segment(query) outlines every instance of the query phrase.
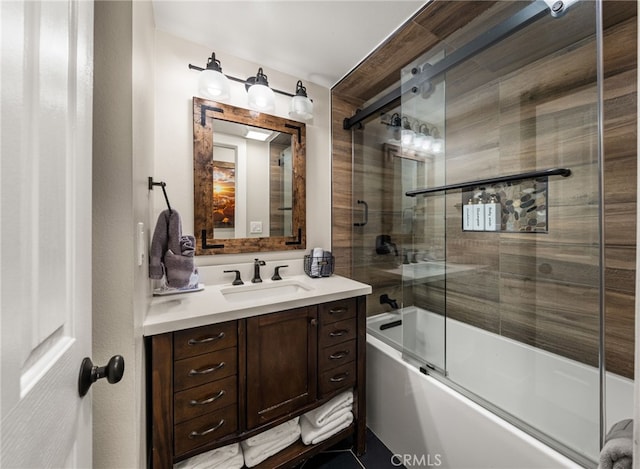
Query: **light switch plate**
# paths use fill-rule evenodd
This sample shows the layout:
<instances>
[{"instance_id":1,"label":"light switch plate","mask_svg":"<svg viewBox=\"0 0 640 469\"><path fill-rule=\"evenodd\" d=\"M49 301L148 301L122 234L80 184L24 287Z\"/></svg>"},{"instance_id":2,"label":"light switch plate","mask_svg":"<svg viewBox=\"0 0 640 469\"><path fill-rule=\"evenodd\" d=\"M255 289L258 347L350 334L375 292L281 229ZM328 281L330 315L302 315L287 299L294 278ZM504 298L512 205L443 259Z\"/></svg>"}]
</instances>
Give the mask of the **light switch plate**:
<instances>
[{"instance_id":1,"label":"light switch plate","mask_svg":"<svg viewBox=\"0 0 640 469\"><path fill-rule=\"evenodd\" d=\"M137 226L137 265L140 266L143 264L145 255L145 240L144 223L138 221Z\"/></svg>"},{"instance_id":2,"label":"light switch plate","mask_svg":"<svg viewBox=\"0 0 640 469\"><path fill-rule=\"evenodd\" d=\"M262 232L262 222L260 221L251 221L250 224L250 233L255 234L263 233Z\"/></svg>"}]
</instances>

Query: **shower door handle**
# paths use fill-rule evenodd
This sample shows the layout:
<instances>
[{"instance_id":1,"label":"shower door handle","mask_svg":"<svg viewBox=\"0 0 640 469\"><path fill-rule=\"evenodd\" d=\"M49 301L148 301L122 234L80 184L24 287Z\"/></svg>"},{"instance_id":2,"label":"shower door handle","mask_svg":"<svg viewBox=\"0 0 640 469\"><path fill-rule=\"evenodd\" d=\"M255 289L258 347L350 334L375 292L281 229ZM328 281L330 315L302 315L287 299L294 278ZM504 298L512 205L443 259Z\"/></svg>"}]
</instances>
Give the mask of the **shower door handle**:
<instances>
[{"instance_id":1,"label":"shower door handle","mask_svg":"<svg viewBox=\"0 0 640 469\"><path fill-rule=\"evenodd\" d=\"M358 222L354 223L354 226L365 226L368 222L368 212L369 210L367 202L363 200L357 200L358 205L359 204L363 204L365 209L364 212L364 219L362 222Z\"/></svg>"}]
</instances>

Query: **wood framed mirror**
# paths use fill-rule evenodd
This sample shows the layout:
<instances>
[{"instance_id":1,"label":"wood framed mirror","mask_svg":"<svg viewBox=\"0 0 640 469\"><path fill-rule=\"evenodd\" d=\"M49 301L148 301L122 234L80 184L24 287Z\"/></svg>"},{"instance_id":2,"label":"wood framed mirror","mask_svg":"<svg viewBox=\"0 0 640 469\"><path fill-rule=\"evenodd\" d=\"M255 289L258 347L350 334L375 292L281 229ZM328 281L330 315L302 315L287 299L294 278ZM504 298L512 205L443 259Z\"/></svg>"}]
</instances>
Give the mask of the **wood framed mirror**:
<instances>
[{"instance_id":1,"label":"wood framed mirror","mask_svg":"<svg viewBox=\"0 0 640 469\"><path fill-rule=\"evenodd\" d=\"M304 123L195 97L193 102L194 156L194 232L197 240L196 255L243 253L306 249L306 184L305 171L306 127Z\"/></svg>"}]
</instances>

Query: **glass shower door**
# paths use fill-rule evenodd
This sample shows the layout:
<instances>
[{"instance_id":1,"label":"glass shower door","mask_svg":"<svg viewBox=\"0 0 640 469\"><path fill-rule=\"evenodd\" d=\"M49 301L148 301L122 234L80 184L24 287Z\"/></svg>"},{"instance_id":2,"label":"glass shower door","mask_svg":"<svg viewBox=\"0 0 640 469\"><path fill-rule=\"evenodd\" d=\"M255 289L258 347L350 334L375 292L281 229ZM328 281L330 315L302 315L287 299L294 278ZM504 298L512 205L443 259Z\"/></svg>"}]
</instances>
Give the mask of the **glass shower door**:
<instances>
[{"instance_id":1,"label":"glass shower door","mask_svg":"<svg viewBox=\"0 0 640 469\"><path fill-rule=\"evenodd\" d=\"M439 54L433 51L403 69L402 119L406 137L402 152L418 152L427 128L433 140L424 164L423 185L411 190L454 185L451 189L410 197L415 202L411 250L418 253L418 262L403 269L404 308L413 307L425 322L403 320L404 356L441 371L443 380L520 427L588 466L596 459L600 448L601 258L599 114L596 43L596 2L579 2L561 18L541 17L507 38L457 64L418 86L413 78L426 71L527 5L522 2L498 2L494 8L449 41ZM555 168L568 168L570 177L525 176L506 182L486 182L495 178L523 175ZM484 212L490 205L499 212L498 227L490 227ZM444 149L432 144L442 137Z\"/></svg>"}]
</instances>

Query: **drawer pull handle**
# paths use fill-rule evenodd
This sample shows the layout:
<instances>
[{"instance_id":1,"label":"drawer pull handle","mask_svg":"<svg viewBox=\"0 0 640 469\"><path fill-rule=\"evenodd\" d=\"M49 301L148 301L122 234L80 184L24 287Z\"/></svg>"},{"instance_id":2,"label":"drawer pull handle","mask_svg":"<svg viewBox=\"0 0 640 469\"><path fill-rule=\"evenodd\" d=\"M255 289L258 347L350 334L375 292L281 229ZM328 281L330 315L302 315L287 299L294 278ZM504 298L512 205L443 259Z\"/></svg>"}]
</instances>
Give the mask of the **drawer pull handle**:
<instances>
[{"instance_id":1,"label":"drawer pull handle","mask_svg":"<svg viewBox=\"0 0 640 469\"><path fill-rule=\"evenodd\" d=\"M191 339L188 341L188 345L197 345L204 344L217 340L222 339L226 336L224 332L220 332L217 336L208 337L203 339Z\"/></svg>"},{"instance_id":2,"label":"drawer pull handle","mask_svg":"<svg viewBox=\"0 0 640 469\"><path fill-rule=\"evenodd\" d=\"M345 329L343 329L341 330L333 331L329 333L329 336L332 337L339 337L349 333L349 331Z\"/></svg>"},{"instance_id":3,"label":"drawer pull handle","mask_svg":"<svg viewBox=\"0 0 640 469\"><path fill-rule=\"evenodd\" d=\"M208 374L217 370L221 369L225 366L225 362L222 362L210 368L203 369L199 370L191 369L189 372L189 376L193 376L200 375Z\"/></svg>"},{"instance_id":4,"label":"drawer pull handle","mask_svg":"<svg viewBox=\"0 0 640 469\"><path fill-rule=\"evenodd\" d=\"M349 351L339 351L329 356L329 359L334 360L341 359L348 355L349 353Z\"/></svg>"},{"instance_id":5,"label":"drawer pull handle","mask_svg":"<svg viewBox=\"0 0 640 469\"><path fill-rule=\"evenodd\" d=\"M331 377L330 380L332 382L341 382L345 380L349 375L348 371L344 373Z\"/></svg>"},{"instance_id":6,"label":"drawer pull handle","mask_svg":"<svg viewBox=\"0 0 640 469\"><path fill-rule=\"evenodd\" d=\"M222 390L221 390L215 395L209 398L199 401L195 400L191 400L189 403L191 406L206 405L211 403L222 397L226 394L224 389Z\"/></svg>"},{"instance_id":7,"label":"drawer pull handle","mask_svg":"<svg viewBox=\"0 0 640 469\"><path fill-rule=\"evenodd\" d=\"M335 314L344 313L348 311L348 309L344 307L335 307L337 308L332 308L329 310L329 314Z\"/></svg>"},{"instance_id":8,"label":"drawer pull handle","mask_svg":"<svg viewBox=\"0 0 640 469\"><path fill-rule=\"evenodd\" d=\"M208 429L201 432L193 431L189 434L189 438L192 439L198 437L202 437L207 435L215 431L224 425L225 421L224 419L221 419L218 424Z\"/></svg>"}]
</instances>

